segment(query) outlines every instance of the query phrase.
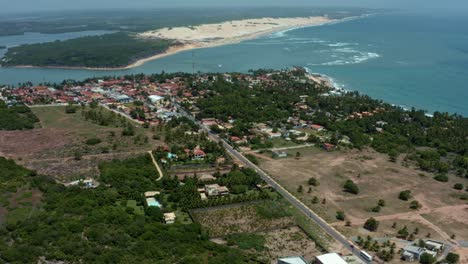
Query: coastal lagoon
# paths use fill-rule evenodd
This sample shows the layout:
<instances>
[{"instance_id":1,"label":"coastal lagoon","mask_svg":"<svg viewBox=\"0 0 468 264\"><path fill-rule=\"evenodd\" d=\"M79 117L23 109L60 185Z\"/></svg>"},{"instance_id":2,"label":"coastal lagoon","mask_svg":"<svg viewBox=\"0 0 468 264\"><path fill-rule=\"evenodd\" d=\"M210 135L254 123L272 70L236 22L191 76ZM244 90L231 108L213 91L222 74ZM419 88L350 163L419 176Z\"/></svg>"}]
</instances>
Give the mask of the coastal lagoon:
<instances>
[{"instance_id":1,"label":"coastal lagoon","mask_svg":"<svg viewBox=\"0 0 468 264\"><path fill-rule=\"evenodd\" d=\"M0 68L0 84L16 84L20 82L31 81L35 83L46 82L59 82L65 79L82 79L107 75L120 75L136 73L151 73L184 71L192 72L192 63L195 63L195 70L206 72L246 72L250 69L265 68L279 69L300 66L306 67L312 72L324 74L332 78L339 88L358 91L394 104L425 109L431 112L438 110L462 114L468 117L468 28L463 26L468 24L468 16L460 14L386 13L361 18L333 24L289 30L235 44L183 52L146 63L133 69L110 71L62 69L16 68ZM2 43L2 39L16 36L0 37L0 45L12 46L8 43ZM106 32L95 32L101 34Z\"/></svg>"}]
</instances>

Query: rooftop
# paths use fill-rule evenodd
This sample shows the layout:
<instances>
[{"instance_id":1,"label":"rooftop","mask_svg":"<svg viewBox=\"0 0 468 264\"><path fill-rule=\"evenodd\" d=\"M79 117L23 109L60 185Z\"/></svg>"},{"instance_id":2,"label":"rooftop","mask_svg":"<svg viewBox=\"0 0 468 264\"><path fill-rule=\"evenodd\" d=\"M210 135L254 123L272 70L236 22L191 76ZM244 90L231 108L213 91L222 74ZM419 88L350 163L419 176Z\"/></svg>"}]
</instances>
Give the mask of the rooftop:
<instances>
[{"instance_id":1,"label":"rooftop","mask_svg":"<svg viewBox=\"0 0 468 264\"><path fill-rule=\"evenodd\" d=\"M315 257L323 264L347 264L347 263L341 256L336 253L328 253L326 254Z\"/></svg>"},{"instance_id":2,"label":"rooftop","mask_svg":"<svg viewBox=\"0 0 468 264\"><path fill-rule=\"evenodd\" d=\"M303 257L297 256L295 257L286 257L278 259L278 264L308 264L308 263Z\"/></svg>"}]
</instances>

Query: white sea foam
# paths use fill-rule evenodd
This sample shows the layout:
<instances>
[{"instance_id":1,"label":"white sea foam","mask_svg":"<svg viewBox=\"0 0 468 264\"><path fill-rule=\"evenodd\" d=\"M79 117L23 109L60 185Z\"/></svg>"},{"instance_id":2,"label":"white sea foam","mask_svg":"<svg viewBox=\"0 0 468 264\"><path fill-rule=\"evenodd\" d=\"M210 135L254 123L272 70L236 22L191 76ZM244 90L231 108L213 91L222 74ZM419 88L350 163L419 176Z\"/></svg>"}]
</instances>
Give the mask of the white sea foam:
<instances>
[{"instance_id":1,"label":"white sea foam","mask_svg":"<svg viewBox=\"0 0 468 264\"><path fill-rule=\"evenodd\" d=\"M343 48L333 49L332 51L344 53L359 53L359 51L353 49L348 47Z\"/></svg>"},{"instance_id":2,"label":"white sea foam","mask_svg":"<svg viewBox=\"0 0 468 264\"><path fill-rule=\"evenodd\" d=\"M331 43L327 45L330 47L341 47L353 45L357 45L357 43L343 43L339 42L337 43Z\"/></svg>"},{"instance_id":3,"label":"white sea foam","mask_svg":"<svg viewBox=\"0 0 468 264\"><path fill-rule=\"evenodd\" d=\"M340 65L357 64L362 63L369 60L381 57L379 54L371 52L357 52L360 54L346 58L340 57L335 54L332 54L331 57L336 58L338 57L339 59L333 61L321 63L309 63L306 65L313 66L336 66Z\"/></svg>"}]
</instances>

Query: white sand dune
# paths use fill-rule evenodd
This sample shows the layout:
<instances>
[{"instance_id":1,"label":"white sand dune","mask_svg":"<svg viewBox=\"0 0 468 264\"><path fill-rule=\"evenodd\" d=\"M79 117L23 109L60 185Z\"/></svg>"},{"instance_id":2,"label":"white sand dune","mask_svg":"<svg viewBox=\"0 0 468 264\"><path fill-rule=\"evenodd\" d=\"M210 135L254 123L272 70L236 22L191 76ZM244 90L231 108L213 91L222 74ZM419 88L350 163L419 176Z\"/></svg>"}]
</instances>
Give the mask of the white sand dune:
<instances>
[{"instance_id":1,"label":"white sand dune","mask_svg":"<svg viewBox=\"0 0 468 264\"><path fill-rule=\"evenodd\" d=\"M175 40L182 43L198 43L202 45L210 45L236 42L256 37L260 35L291 28L298 27L320 25L334 21L333 20L323 16L317 17L278 18L267 18L251 19L230 21L214 24L207 24L196 26L168 28L164 28L153 31L147 31L138 35L143 38L158 38Z\"/></svg>"}]
</instances>

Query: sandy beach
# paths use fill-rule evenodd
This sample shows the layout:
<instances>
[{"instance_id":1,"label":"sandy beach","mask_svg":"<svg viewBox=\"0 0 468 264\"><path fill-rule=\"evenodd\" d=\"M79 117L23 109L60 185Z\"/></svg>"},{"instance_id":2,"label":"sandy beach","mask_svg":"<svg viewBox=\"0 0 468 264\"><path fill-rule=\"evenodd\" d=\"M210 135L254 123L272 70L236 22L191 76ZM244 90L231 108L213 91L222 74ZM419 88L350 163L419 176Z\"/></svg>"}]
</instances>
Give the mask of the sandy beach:
<instances>
[{"instance_id":1,"label":"sandy beach","mask_svg":"<svg viewBox=\"0 0 468 264\"><path fill-rule=\"evenodd\" d=\"M236 43L281 31L296 28L321 25L337 21L324 16L318 16L316 17L278 18L264 18L229 21L213 24L205 24L197 26L193 26L166 28L141 33L136 36L145 39L165 39L172 40L178 44L172 46L164 52L145 58L140 59L126 66L110 68L76 67L57 66L39 67L27 65L13 66L16 68L47 68L66 69L105 70L124 70L140 66L147 62L179 53L184 51L202 48L207 48Z\"/></svg>"},{"instance_id":2,"label":"sandy beach","mask_svg":"<svg viewBox=\"0 0 468 264\"><path fill-rule=\"evenodd\" d=\"M268 18L250 19L230 21L214 24L207 24L196 26L164 28L153 31L147 31L138 35L143 38L158 38L175 40L182 43L198 43L210 45L221 43L230 43L257 37L257 36L273 32L296 27L311 26L324 24L334 21L328 17L321 16L317 17L278 18Z\"/></svg>"},{"instance_id":3,"label":"sandy beach","mask_svg":"<svg viewBox=\"0 0 468 264\"><path fill-rule=\"evenodd\" d=\"M205 24L197 26L166 28L140 33L138 37L146 39L167 39L176 41L181 44L172 47L164 53L140 60L121 69L131 68L139 66L148 61L175 54L179 52L200 48L206 48L238 43L247 40L293 28L321 25L337 21L324 16L318 16L316 17L278 18L268 18L250 19L230 21L213 24Z\"/></svg>"}]
</instances>

